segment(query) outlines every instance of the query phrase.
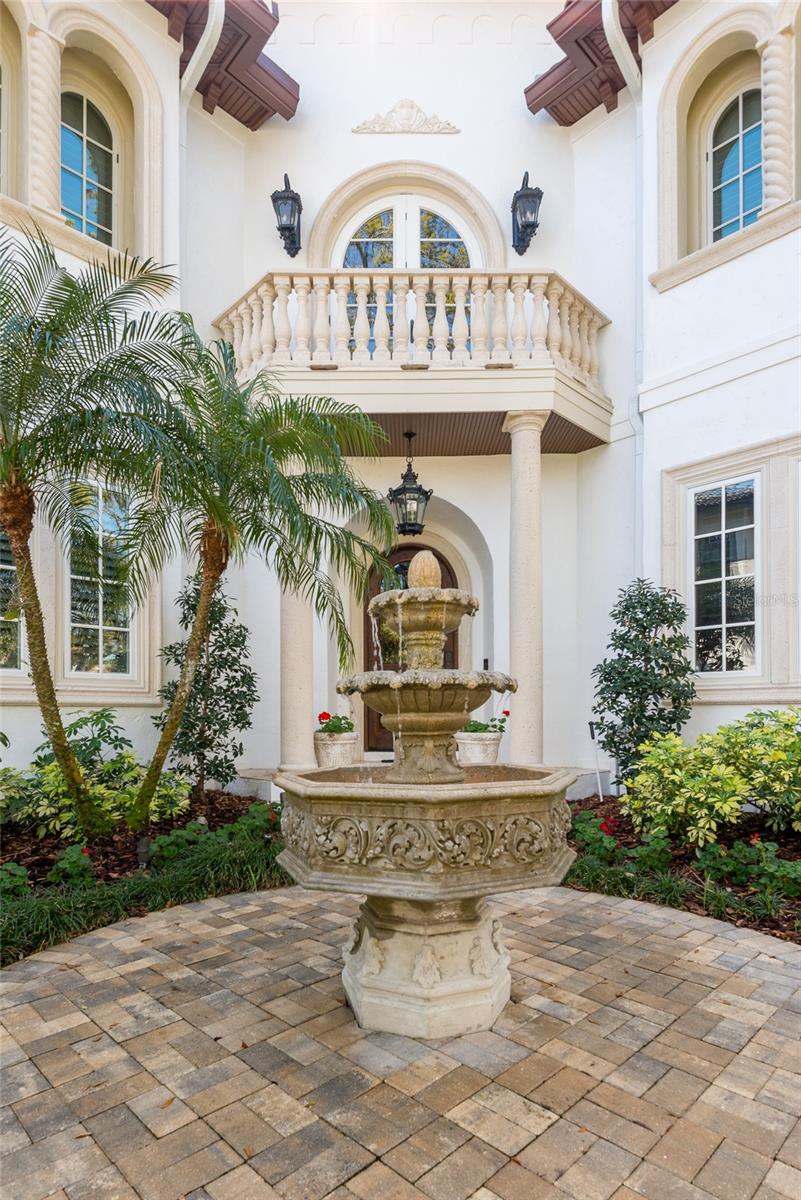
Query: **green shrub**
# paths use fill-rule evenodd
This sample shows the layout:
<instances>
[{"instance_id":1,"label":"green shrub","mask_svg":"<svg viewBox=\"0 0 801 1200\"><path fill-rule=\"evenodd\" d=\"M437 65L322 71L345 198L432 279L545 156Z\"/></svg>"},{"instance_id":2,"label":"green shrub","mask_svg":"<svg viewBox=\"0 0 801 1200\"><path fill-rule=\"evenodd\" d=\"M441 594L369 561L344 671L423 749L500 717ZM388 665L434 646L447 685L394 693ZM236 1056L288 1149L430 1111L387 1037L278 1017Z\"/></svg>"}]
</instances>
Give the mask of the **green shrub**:
<instances>
[{"instance_id":1,"label":"green shrub","mask_svg":"<svg viewBox=\"0 0 801 1200\"><path fill-rule=\"evenodd\" d=\"M52 884L69 888L91 886L96 882L96 873L88 848L80 845L72 845L63 850L58 856L46 879Z\"/></svg>"},{"instance_id":2,"label":"green shrub","mask_svg":"<svg viewBox=\"0 0 801 1200\"><path fill-rule=\"evenodd\" d=\"M669 589L657 587L648 580L637 579L618 593L617 601L610 614L614 626L607 649L612 653L591 671L595 681L593 715L600 745L617 763L619 777L627 782L637 768L642 744L654 734L674 731L689 719L695 691L692 666L688 658L689 642L685 632L687 610L681 598Z\"/></svg>"},{"instance_id":3,"label":"green shrub","mask_svg":"<svg viewBox=\"0 0 801 1200\"><path fill-rule=\"evenodd\" d=\"M225 848L229 846L245 847L250 844L262 844L267 836L276 832L279 825L278 811L274 806L256 802L236 821L213 831L209 830L205 823L192 821L182 828L160 836L154 839L151 849L150 865L153 870L161 870L183 860L201 843L211 853L214 847Z\"/></svg>"},{"instance_id":4,"label":"green shrub","mask_svg":"<svg viewBox=\"0 0 801 1200\"><path fill-rule=\"evenodd\" d=\"M751 802L759 809L770 827L801 829L801 708L751 713L739 721L721 727L713 733L701 735L694 744L685 745L676 734L654 735L640 747L639 770L628 781L622 808L629 813L638 829L660 830L686 838L698 847L716 839L719 826L739 823L744 802Z\"/></svg>"},{"instance_id":5,"label":"green shrub","mask_svg":"<svg viewBox=\"0 0 801 1200\"><path fill-rule=\"evenodd\" d=\"M172 760L195 777L197 794L203 795L207 778L223 786L235 778L237 761L244 752L240 734L251 726L253 708L258 699L257 677L249 662L249 631L237 618L237 614L219 583L211 600L206 635L187 703L171 750ZM195 616L200 590L200 573L188 578L177 600L181 628L188 631ZM158 691L165 708L152 719L158 729L162 729L177 689L177 679L171 679ZM164 646L162 653L165 662L180 672L186 656L187 639Z\"/></svg>"},{"instance_id":6,"label":"green shrub","mask_svg":"<svg viewBox=\"0 0 801 1200\"><path fill-rule=\"evenodd\" d=\"M117 721L116 715L111 709L105 708L80 714L64 728L72 750L82 768L92 770L103 760L109 750L116 754L134 748ZM50 741L45 741L34 751L34 766L43 766L54 762L55 758Z\"/></svg>"},{"instance_id":7,"label":"green shrub","mask_svg":"<svg viewBox=\"0 0 801 1200\"><path fill-rule=\"evenodd\" d=\"M755 711L738 721L720 727L714 735L721 760L745 779L748 789L748 800L761 810L769 827L779 831L789 827L801 832L801 707L782 710Z\"/></svg>"},{"instance_id":8,"label":"green shrub","mask_svg":"<svg viewBox=\"0 0 801 1200\"><path fill-rule=\"evenodd\" d=\"M746 782L738 772L721 761L715 735L701 735L693 745L685 745L677 734L654 735L642 748L638 770L630 780L620 806L630 815L636 829L664 833L698 846L716 840L718 826L738 823L748 791Z\"/></svg>"},{"instance_id":9,"label":"green shrub","mask_svg":"<svg viewBox=\"0 0 801 1200\"><path fill-rule=\"evenodd\" d=\"M626 850L626 857L636 871L644 873L662 874L668 870L672 861L672 846L669 838L663 830L644 833L640 845Z\"/></svg>"},{"instance_id":10,"label":"green shrub","mask_svg":"<svg viewBox=\"0 0 801 1200\"><path fill-rule=\"evenodd\" d=\"M613 831L613 824L589 813L583 812L573 817L572 834L579 852L596 860L600 863L611 864L619 861L622 857L620 844Z\"/></svg>"},{"instance_id":11,"label":"green shrub","mask_svg":"<svg viewBox=\"0 0 801 1200\"><path fill-rule=\"evenodd\" d=\"M166 869L152 874L139 873L110 883L98 883L95 887L64 890L48 889L43 894L5 901L0 916L1 963L6 964L75 936L126 918L173 905L198 901L210 896L272 888L292 882L274 861L281 847L277 842L251 842L246 845L209 845L204 841L182 860Z\"/></svg>"},{"instance_id":12,"label":"green shrub","mask_svg":"<svg viewBox=\"0 0 801 1200\"><path fill-rule=\"evenodd\" d=\"M749 882L754 868L759 860L759 855L753 845L743 841L736 841L729 849L714 843L706 845L697 851L696 864L700 873L715 882L721 881L739 886L746 886Z\"/></svg>"},{"instance_id":13,"label":"green shrub","mask_svg":"<svg viewBox=\"0 0 801 1200\"><path fill-rule=\"evenodd\" d=\"M27 896L30 891L29 873L26 868L14 862L9 862L0 866L0 899L4 900Z\"/></svg>"}]
</instances>

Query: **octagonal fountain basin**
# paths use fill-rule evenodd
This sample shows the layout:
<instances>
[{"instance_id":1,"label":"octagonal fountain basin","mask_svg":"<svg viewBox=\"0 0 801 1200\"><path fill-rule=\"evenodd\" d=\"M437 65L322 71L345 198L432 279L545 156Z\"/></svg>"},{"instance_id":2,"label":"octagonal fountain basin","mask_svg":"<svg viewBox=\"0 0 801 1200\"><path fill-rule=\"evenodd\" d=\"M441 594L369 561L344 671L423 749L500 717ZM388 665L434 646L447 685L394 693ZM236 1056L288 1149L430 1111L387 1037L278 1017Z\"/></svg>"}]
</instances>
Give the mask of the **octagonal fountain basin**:
<instances>
[{"instance_id":1,"label":"octagonal fountain basin","mask_svg":"<svg viewBox=\"0 0 801 1200\"><path fill-rule=\"evenodd\" d=\"M500 921L492 919L484 898L494 893L559 883L575 857L565 841L571 818L565 794L576 773L560 769L501 765L466 767L462 782L429 785L392 782L391 768L366 765L280 774L273 780L283 793L282 832L286 846L278 861L304 887L365 894L366 899L344 952L343 985L362 1027L432 1039L490 1028L509 999L510 977Z\"/></svg>"}]
</instances>

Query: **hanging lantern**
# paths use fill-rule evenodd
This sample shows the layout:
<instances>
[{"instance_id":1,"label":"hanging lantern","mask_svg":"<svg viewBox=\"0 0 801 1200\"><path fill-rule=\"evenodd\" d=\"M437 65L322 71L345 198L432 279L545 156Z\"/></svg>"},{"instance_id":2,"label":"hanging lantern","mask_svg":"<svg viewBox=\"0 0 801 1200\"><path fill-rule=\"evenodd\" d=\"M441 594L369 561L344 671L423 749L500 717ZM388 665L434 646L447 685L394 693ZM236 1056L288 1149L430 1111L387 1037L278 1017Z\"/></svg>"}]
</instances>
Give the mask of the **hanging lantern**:
<instances>
[{"instance_id":1,"label":"hanging lantern","mask_svg":"<svg viewBox=\"0 0 801 1200\"><path fill-rule=\"evenodd\" d=\"M398 534L405 536L414 536L422 534L424 527L424 519L427 505L433 493L433 489L425 489L417 483L418 478L413 468L412 442L415 436L415 432L404 432L407 443L407 466L402 476L400 486L389 489L387 497L394 514Z\"/></svg>"}]
</instances>

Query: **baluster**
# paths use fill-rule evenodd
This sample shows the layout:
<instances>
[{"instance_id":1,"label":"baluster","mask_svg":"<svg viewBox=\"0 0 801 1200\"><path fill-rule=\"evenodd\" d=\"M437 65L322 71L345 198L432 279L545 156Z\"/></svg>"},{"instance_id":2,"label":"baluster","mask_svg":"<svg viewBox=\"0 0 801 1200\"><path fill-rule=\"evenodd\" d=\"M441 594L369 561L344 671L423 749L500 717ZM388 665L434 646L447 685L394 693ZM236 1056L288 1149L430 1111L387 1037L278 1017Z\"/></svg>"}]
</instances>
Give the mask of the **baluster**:
<instances>
[{"instance_id":1,"label":"baluster","mask_svg":"<svg viewBox=\"0 0 801 1200\"><path fill-rule=\"evenodd\" d=\"M252 322L250 305L244 301L239 307L242 319L242 332L241 345L242 367L243 371L248 374L252 365L253 359L251 345L251 328Z\"/></svg>"},{"instance_id":2,"label":"baluster","mask_svg":"<svg viewBox=\"0 0 801 1200\"><path fill-rule=\"evenodd\" d=\"M260 366L261 344L262 301L258 293L248 299L251 313L251 336L250 340L251 356L254 374Z\"/></svg>"},{"instance_id":3,"label":"baluster","mask_svg":"<svg viewBox=\"0 0 801 1200\"><path fill-rule=\"evenodd\" d=\"M433 337L434 345L432 355L432 362L448 362L450 358L448 347L448 337L449 331L446 310L446 300L449 283L449 277L439 272L433 272L433 287L435 302L435 309L433 325Z\"/></svg>"},{"instance_id":4,"label":"baluster","mask_svg":"<svg viewBox=\"0 0 801 1200\"><path fill-rule=\"evenodd\" d=\"M288 308L288 299L291 289L291 277L284 275L274 276L274 283L277 297L275 323L275 334L276 342L273 360L274 364L287 364L291 362L290 343L292 333Z\"/></svg>"},{"instance_id":5,"label":"baluster","mask_svg":"<svg viewBox=\"0 0 801 1200\"><path fill-rule=\"evenodd\" d=\"M312 281L315 298L314 335L314 345L312 361L316 363L327 363L331 362L329 311L330 278L326 275L315 275Z\"/></svg>"},{"instance_id":6,"label":"baluster","mask_svg":"<svg viewBox=\"0 0 801 1200\"><path fill-rule=\"evenodd\" d=\"M390 332L387 311L387 295L389 287L389 276L383 275L373 275L373 290L375 295L376 311L373 330L374 348L372 359L374 363L386 363L391 361L389 346L389 336Z\"/></svg>"},{"instance_id":7,"label":"baluster","mask_svg":"<svg viewBox=\"0 0 801 1200\"><path fill-rule=\"evenodd\" d=\"M527 347L527 325L525 315L525 294L528 283L528 276L514 275L511 281L511 289L513 294L514 304L511 328L512 342L512 361L517 364L528 359L529 355Z\"/></svg>"},{"instance_id":8,"label":"baluster","mask_svg":"<svg viewBox=\"0 0 801 1200\"><path fill-rule=\"evenodd\" d=\"M293 362L299 365L306 365L311 361L310 346L311 329L310 308L310 281L308 277L299 276L295 278L294 285L297 301L297 308L295 334L295 347L293 355Z\"/></svg>"},{"instance_id":9,"label":"baluster","mask_svg":"<svg viewBox=\"0 0 801 1200\"><path fill-rule=\"evenodd\" d=\"M351 331L348 310L348 301L351 288L351 281L350 276L337 274L334 278L334 287L337 305L335 327L335 344L334 359L339 364L349 364L351 357L350 344Z\"/></svg>"},{"instance_id":10,"label":"baluster","mask_svg":"<svg viewBox=\"0 0 801 1200\"><path fill-rule=\"evenodd\" d=\"M486 363L488 359L487 338L488 330L486 312L486 297L489 279L485 276L474 276L472 280L471 331L472 352L471 357L473 363L479 365Z\"/></svg>"},{"instance_id":11,"label":"baluster","mask_svg":"<svg viewBox=\"0 0 801 1200\"><path fill-rule=\"evenodd\" d=\"M546 344L547 326L544 301L546 281L542 278L534 276L529 286L533 296L532 337L532 362L536 365L541 365L550 361Z\"/></svg>"},{"instance_id":12,"label":"baluster","mask_svg":"<svg viewBox=\"0 0 801 1200\"><path fill-rule=\"evenodd\" d=\"M370 359L369 343L370 335L370 329L367 305L367 299L370 287L369 276L358 274L354 276L354 289L356 293L356 314L353 333L355 344L353 363L368 363Z\"/></svg>"},{"instance_id":13,"label":"baluster","mask_svg":"<svg viewBox=\"0 0 801 1200\"><path fill-rule=\"evenodd\" d=\"M492 276L491 287L493 298L492 343L491 362L506 362L510 360L510 355L508 345L508 323L506 306L508 287L508 276Z\"/></svg>"},{"instance_id":14,"label":"baluster","mask_svg":"<svg viewBox=\"0 0 801 1200\"><path fill-rule=\"evenodd\" d=\"M263 366L267 366L271 362L275 346L275 333L273 321L273 305L275 297L275 290L271 281L267 281L258 287L258 292L262 299L261 350L261 361Z\"/></svg>"},{"instance_id":15,"label":"baluster","mask_svg":"<svg viewBox=\"0 0 801 1200\"><path fill-rule=\"evenodd\" d=\"M220 326L224 340L233 346L234 338L234 327L230 315L226 315L220 322Z\"/></svg>"},{"instance_id":16,"label":"baluster","mask_svg":"<svg viewBox=\"0 0 801 1200\"><path fill-rule=\"evenodd\" d=\"M394 288L393 313L392 348L392 357L394 361L402 363L408 361L409 347L409 331L407 307L407 299L409 288L409 278L405 276L398 276L393 280Z\"/></svg>"},{"instance_id":17,"label":"baluster","mask_svg":"<svg viewBox=\"0 0 801 1200\"><path fill-rule=\"evenodd\" d=\"M580 313L579 320L580 358L579 367L582 375L587 376L589 371L590 353L588 331L590 316L590 311L583 305Z\"/></svg>"},{"instance_id":18,"label":"baluster","mask_svg":"<svg viewBox=\"0 0 801 1200\"><path fill-rule=\"evenodd\" d=\"M589 372L591 380L597 386L599 381L598 333L601 323L601 318L595 313L590 320L589 331L589 343L590 357Z\"/></svg>"},{"instance_id":19,"label":"baluster","mask_svg":"<svg viewBox=\"0 0 801 1200\"><path fill-rule=\"evenodd\" d=\"M560 301L564 286L557 280L553 279L547 284L546 293L549 309L548 315L547 348L554 365L559 365L561 358L561 334Z\"/></svg>"},{"instance_id":20,"label":"baluster","mask_svg":"<svg viewBox=\"0 0 801 1200\"><path fill-rule=\"evenodd\" d=\"M469 361L469 353L467 344L470 333L466 310L466 300L469 283L469 277L464 275L454 275L451 284L455 299L455 307L452 331L453 347L451 359L454 364L462 365Z\"/></svg>"},{"instance_id":21,"label":"baluster","mask_svg":"<svg viewBox=\"0 0 801 1200\"><path fill-rule=\"evenodd\" d=\"M233 343L235 360L238 372L243 369L243 365L241 357L241 352L243 333L243 324L240 312L236 310L231 315L233 327Z\"/></svg>"},{"instance_id":22,"label":"baluster","mask_svg":"<svg viewBox=\"0 0 801 1200\"><path fill-rule=\"evenodd\" d=\"M414 324L414 347L413 362L418 363L428 363L430 359L428 344L431 333L426 306L430 276L413 276L412 284L416 302Z\"/></svg>"},{"instance_id":23,"label":"baluster","mask_svg":"<svg viewBox=\"0 0 801 1200\"><path fill-rule=\"evenodd\" d=\"M582 302L574 296L571 306L569 319L570 323L571 345L571 362L575 370L578 371L581 358L581 349L579 333L579 316L582 306Z\"/></svg>"},{"instance_id":24,"label":"baluster","mask_svg":"<svg viewBox=\"0 0 801 1200\"><path fill-rule=\"evenodd\" d=\"M561 344L560 349L563 367L567 368L570 364L572 349L572 340L570 328L570 311L573 297L569 289L564 289L560 302L561 336Z\"/></svg>"}]
</instances>

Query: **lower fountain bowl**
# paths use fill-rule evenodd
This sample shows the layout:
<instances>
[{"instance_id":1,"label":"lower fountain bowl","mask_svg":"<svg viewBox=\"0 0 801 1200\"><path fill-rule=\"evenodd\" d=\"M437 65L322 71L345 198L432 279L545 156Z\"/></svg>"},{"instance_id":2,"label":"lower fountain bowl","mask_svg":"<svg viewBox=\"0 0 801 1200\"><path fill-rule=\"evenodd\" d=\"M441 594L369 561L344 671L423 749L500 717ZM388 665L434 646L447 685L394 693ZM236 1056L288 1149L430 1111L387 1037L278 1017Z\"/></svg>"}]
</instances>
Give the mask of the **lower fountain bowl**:
<instances>
[{"instance_id":1,"label":"lower fountain bowl","mask_svg":"<svg viewBox=\"0 0 801 1200\"><path fill-rule=\"evenodd\" d=\"M492 1027L509 999L510 978L500 922L493 919L484 897L505 891L558 884L575 858L565 839L572 819L564 794L576 774L567 770L501 765L466 767L462 782L431 784L394 783L387 767L357 766L279 774L274 781L283 793L282 832L286 847L277 860L299 884L311 888L364 894L366 899L344 953L343 986L356 1017L363 1028L427 1038L451 1037Z\"/></svg>"}]
</instances>

